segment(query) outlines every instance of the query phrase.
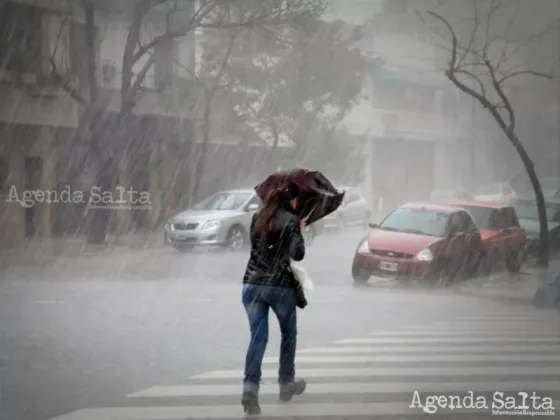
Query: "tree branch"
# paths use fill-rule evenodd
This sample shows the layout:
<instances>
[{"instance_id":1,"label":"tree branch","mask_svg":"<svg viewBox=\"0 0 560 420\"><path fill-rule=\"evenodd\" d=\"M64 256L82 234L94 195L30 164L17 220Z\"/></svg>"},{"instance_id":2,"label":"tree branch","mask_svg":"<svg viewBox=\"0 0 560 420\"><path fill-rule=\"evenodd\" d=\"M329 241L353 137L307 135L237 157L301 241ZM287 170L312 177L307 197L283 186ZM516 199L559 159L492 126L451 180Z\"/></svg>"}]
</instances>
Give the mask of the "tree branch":
<instances>
[{"instance_id":1,"label":"tree branch","mask_svg":"<svg viewBox=\"0 0 560 420\"><path fill-rule=\"evenodd\" d=\"M51 67L51 71L50 76L53 80L55 82L74 99L82 106L87 106L88 102L83 97L59 72L53 57L52 56L49 60Z\"/></svg>"},{"instance_id":2,"label":"tree branch","mask_svg":"<svg viewBox=\"0 0 560 420\"><path fill-rule=\"evenodd\" d=\"M74 99L81 105L85 106L89 105L83 96L71 84L66 78L61 75L56 64L55 58L63 31L64 27L67 25L67 21L68 20L64 19L61 24L56 38L54 47L49 62L51 66L51 70L50 75L51 79L56 83Z\"/></svg>"},{"instance_id":3,"label":"tree branch","mask_svg":"<svg viewBox=\"0 0 560 420\"><path fill-rule=\"evenodd\" d=\"M524 75L532 75L532 76L545 78L550 80L554 77L550 74L545 73L529 70L524 70L520 71L516 71L508 73L504 75L496 81L501 85L507 80L514 77Z\"/></svg>"},{"instance_id":4,"label":"tree branch","mask_svg":"<svg viewBox=\"0 0 560 420\"><path fill-rule=\"evenodd\" d=\"M503 91L502 86L497 80L495 71L490 60L486 59L486 63L490 76L492 85L494 89L500 98L508 114L510 122L508 126L508 132L513 133L515 128L516 120L514 111L509 100Z\"/></svg>"},{"instance_id":5,"label":"tree branch","mask_svg":"<svg viewBox=\"0 0 560 420\"><path fill-rule=\"evenodd\" d=\"M494 104L489 100L487 96L477 92L457 79L457 54L458 38L451 24L444 18L440 15L432 11L426 12L444 24L450 32L452 45L451 56L448 67L445 71L446 77L460 90L474 98L485 108L488 109L500 127L506 132L508 128L503 118ZM464 73L465 69L460 71Z\"/></svg>"}]
</instances>

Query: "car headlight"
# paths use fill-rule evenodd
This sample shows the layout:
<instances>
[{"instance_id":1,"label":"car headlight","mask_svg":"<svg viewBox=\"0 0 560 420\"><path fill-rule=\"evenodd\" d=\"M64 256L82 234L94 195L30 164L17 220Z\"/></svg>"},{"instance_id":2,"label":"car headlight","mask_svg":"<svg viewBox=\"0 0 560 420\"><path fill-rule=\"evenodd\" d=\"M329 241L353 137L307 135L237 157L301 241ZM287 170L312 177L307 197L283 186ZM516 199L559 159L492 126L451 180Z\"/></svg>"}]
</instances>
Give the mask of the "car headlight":
<instances>
[{"instance_id":1,"label":"car headlight","mask_svg":"<svg viewBox=\"0 0 560 420\"><path fill-rule=\"evenodd\" d=\"M219 227L221 225L221 221L217 220L210 220L212 221L208 221L202 225L201 229L211 229Z\"/></svg>"},{"instance_id":2,"label":"car headlight","mask_svg":"<svg viewBox=\"0 0 560 420\"><path fill-rule=\"evenodd\" d=\"M166 224L165 229L170 231L174 230L174 227L172 222L170 221Z\"/></svg>"},{"instance_id":3,"label":"car headlight","mask_svg":"<svg viewBox=\"0 0 560 420\"><path fill-rule=\"evenodd\" d=\"M427 249L424 249L417 254L415 258L419 261L423 261L427 262L432 261L434 257L432 252L430 249L426 248Z\"/></svg>"},{"instance_id":4,"label":"car headlight","mask_svg":"<svg viewBox=\"0 0 560 420\"><path fill-rule=\"evenodd\" d=\"M367 238L363 240L358 249L358 252L362 254L370 254L369 242Z\"/></svg>"}]
</instances>

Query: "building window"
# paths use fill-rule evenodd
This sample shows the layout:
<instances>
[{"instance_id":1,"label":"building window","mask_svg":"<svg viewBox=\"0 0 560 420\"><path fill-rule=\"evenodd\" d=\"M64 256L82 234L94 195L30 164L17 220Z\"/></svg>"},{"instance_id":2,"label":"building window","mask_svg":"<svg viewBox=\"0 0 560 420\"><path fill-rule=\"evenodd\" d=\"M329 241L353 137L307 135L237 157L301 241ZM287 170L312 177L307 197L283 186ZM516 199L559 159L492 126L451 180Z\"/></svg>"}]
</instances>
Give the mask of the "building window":
<instances>
[{"instance_id":1,"label":"building window","mask_svg":"<svg viewBox=\"0 0 560 420\"><path fill-rule=\"evenodd\" d=\"M23 4L7 2L0 2L0 69L5 71L12 72L17 76L27 74L40 75L42 67L42 11L38 8Z\"/></svg>"}]
</instances>

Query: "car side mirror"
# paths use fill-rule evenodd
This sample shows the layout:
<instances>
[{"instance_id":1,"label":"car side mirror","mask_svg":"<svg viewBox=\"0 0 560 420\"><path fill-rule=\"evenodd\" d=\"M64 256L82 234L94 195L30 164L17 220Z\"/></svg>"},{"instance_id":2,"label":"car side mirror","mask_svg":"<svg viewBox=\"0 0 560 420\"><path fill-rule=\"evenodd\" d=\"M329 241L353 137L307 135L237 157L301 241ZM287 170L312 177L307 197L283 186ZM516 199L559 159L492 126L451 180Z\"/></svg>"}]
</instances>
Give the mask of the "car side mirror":
<instances>
[{"instance_id":1,"label":"car side mirror","mask_svg":"<svg viewBox=\"0 0 560 420\"><path fill-rule=\"evenodd\" d=\"M373 229L378 228L379 225L375 223L371 222L369 222L368 225L369 228Z\"/></svg>"},{"instance_id":2,"label":"car side mirror","mask_svg":"<svg viewBox=\"0 0 560 420\"><path fill-rule=\"evenodd\" d=\"M248 205L247 210L249 212L257 211L260 207L260 205L255 203Z\"/></svg>"}]
</instances>

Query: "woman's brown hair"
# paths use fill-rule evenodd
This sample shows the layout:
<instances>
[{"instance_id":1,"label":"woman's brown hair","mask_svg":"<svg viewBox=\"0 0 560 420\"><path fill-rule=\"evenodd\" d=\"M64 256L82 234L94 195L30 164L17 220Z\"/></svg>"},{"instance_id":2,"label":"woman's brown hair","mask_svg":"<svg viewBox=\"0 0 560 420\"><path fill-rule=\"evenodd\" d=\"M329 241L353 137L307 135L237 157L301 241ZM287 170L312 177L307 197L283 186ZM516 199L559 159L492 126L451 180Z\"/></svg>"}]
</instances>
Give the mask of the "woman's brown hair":
<instances>
[{"instance_id":1,"label":"woman's brown hair","mask_svg":"<svg viewBox=\"0 0 560 420\"><path fill-rule=\"evenodd\" d=\"M290 182L288 182L273 190L264 201L263 206L257 215L255 226L255 230L260 233L261 238L265 238L274 226L274 219L278 210L282 207L289 203L289 201L297 197L299 190L296 185Z\"/></svg>"}]
</instances>

